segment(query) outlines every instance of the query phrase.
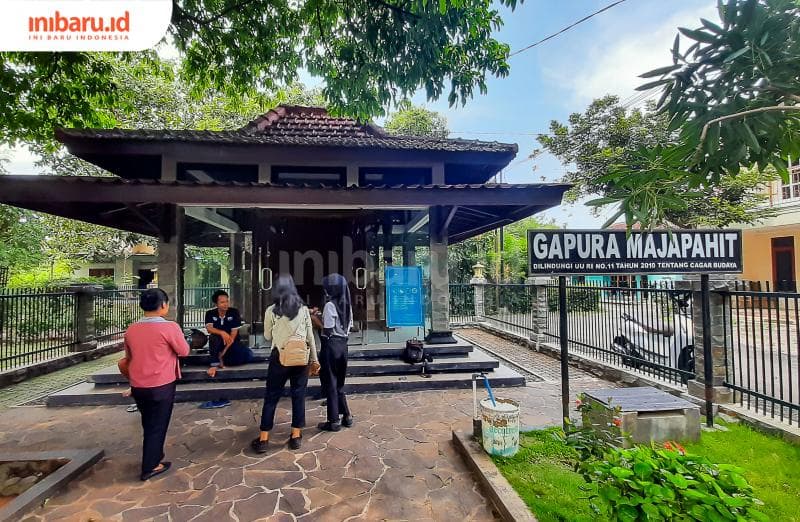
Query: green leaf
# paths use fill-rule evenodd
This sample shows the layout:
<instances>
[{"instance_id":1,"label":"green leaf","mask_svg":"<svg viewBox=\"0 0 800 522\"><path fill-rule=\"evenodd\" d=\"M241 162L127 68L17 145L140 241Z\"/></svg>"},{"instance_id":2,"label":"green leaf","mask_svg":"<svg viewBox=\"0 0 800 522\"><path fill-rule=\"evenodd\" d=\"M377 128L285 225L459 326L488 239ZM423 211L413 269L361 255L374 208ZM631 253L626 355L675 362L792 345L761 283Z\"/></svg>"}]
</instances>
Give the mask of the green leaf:
<instances>
[{"instance_id":1,"label":"green leaf","mask_svg":"<svg viewBox=\"0 0 800 522\"><path fill-rule=\"evenodd\" d=\"M728 63L745 54L750 50L750 46L748 45L730 54L723 59L723 63Z\"/></svg>"},{"instance_id":2,"label":"green leaf","mask_svg":"<svg viewBox=\"0 0 800 522\"><path fill-rule=\"evenodd\" d=\"M669 78L662 79L646 83L635 88L635 90L640 91L645 91L659 86L668 84L673 83L673 79Z\"/></svg>"},{"instance_id":3,"label":"green leaf","mask_svg":"<svg viewBox=\"0 0 800 522\"><path fill-rule=\"evenodd\" d=\"M641 78L649 78L663 75L671 72L682 67L679 65L672 65L668 66L662 67L646 72L638 76Z\"/></svg>"},{"instance_id":4,"label":"green leaf","mask_svg":"<svg viewBox=\"0 0 800 522\"><path fill-rule=\"evenodd\" d=\"M715 35L707 33L701 30L691 30L687 28L678 28L679 31L684 35L698 42L705 43L715 43L717 38Z\"/></svg>"},{"instance_id":5,"label":"green leaf","mask_svg":"<svg viewBox=\"0 0 800 522\"><path fill-rule=\"evenodd\" d=\"M628 478L634 475L634 474L631 470L627 469L617 466L611 468L610 473L616 477L623 479Z\"/></svg>"}]
</instances>

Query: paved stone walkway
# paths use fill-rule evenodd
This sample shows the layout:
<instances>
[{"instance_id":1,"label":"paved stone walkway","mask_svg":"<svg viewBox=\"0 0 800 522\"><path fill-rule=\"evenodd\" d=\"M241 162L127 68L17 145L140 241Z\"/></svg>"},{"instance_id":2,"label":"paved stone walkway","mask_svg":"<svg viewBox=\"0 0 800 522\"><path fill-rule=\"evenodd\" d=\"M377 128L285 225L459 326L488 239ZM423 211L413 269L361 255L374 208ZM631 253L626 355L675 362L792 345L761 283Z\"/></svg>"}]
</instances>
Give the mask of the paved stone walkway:
<instances>
[{"instance_id":1,"label":"paved stone walkway","mask_svg":"<svg viewBox=\"0 0 800 522\"><path fill-rule=\"evenodd\" d=\"M209 411L198 410L194 404L177 404L167 443L167 459L173 462L174 470L146 484L136 480L141 438L140 415L127 413L123 407L93 407L50 409L42 407L13 408L5 412L0 439L0 450L34 451L48 449L105 448L106 458L71 484L68 489L31 514L26 520L211 521L291 520L328 521L360 520L471 521L497 520L495 514L450 443L452 429L471 430L472 390L453 390L352 396L350 403L356 417L356 426L334 434L319 432L314 426L325 418L319 401L308 401L303 449L293 453L286 448L290 420L289 403L285 398L279 406L272 450L265 457L250 453L249 442L256 435L261 402L236 400L230 408ZM497 390L497 394L520 401L522 425L528 428L560 424L560 390L553 382L537 381L520 388ZM572 393L611 385L584 374L573 382ZM488 335L495 348L514 344ZM540 368L551 361L540 360Z\"/></svg>"},{"instance_id":2,"label":"paved stone walkway","mask_svg":"<svg viewBox=\"0 0 800 522\"><path fill-rule=\"evenodd\" d=\"M560 383L561 379L560 361L548 355L536 351L528 347L513 342L479 328L466 328L456 331L459 336L479 346L486 348L495 354L508 359L523 369L527 369L546 382L553 383ZM570 366L570 382L596 382L596 378L590 374Z\"/></svg>"},{"instance_id":3,"label":"paved stone walkway","mask_svg":"<svg viewBox=\"0 0 800 522\"><path fill-rule=\"evenodd\" d=\"M87 361L54 372L28 379L20 383L0 388L0 412L7 408L26 403L83 381L92 373L112 365L122 356L118 352L91 361Z\"/></svg>"}]
</instances>

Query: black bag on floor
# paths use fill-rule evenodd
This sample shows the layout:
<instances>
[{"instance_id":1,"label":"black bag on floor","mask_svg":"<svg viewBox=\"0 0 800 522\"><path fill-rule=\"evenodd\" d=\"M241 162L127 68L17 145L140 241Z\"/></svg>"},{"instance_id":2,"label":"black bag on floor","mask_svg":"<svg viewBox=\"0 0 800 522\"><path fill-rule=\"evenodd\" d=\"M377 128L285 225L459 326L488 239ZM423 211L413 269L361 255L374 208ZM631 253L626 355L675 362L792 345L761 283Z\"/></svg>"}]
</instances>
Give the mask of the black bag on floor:
<instances>
[{"instance_id":1,"label":"black bag on floor","mask_svg":"<svg viewBox=\"0 0 800 522\"><path fill-rule=\"evenodd\" d=\"M417 364L424 361L425 357L423 342L416 339L406 340L405 349L403 355L403 360L410 364Z\"/></svg>"}]
</instances>

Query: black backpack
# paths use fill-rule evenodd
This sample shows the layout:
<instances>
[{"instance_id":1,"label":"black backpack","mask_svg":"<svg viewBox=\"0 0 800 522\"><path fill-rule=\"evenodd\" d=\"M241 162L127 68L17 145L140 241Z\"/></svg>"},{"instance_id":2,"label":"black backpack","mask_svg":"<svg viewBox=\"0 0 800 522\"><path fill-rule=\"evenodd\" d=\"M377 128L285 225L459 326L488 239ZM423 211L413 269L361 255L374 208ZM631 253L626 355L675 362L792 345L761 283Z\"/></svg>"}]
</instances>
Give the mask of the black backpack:
<instances>
[{"instance_id":1,"label":"black backpack","mask_svg":"<svg viewBox=\"0 0 800 522\"><path fill-rule=\"evenodd\" d=\"M416 339L406 340L405 349L403 355L403 360L410 364L417 364L422 362L425 360L425 356L423 342Z\"/></svg>"}]
</instances>

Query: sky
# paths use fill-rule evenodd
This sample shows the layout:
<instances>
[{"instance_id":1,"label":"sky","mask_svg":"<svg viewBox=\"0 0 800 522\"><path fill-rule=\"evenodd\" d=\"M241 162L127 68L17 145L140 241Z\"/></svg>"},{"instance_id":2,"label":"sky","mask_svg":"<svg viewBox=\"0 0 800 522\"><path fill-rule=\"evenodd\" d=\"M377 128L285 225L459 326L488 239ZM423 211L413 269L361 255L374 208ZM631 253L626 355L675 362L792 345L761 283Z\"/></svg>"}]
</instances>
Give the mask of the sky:
<instances>
[{"instance_id":1,"label":"sky","mask_svg":"<svg viewBox=\"0 0 800 522\"><path fill-rule=\"evenodd\" d=\"M700 18L717 19L715 0L627 0L563 34L532 49L510 58L511 72L506 78L489 78L487 95L478 95L463 107L449 108L446 99L430 102L420 92L412 100L442 114L447 118L452 137L518 143L520 153L505 171L503 181L521 183L559 180L566 170L554 157L543 155L534 160L526 159L536 147L535 134L547 131L551 120L565 121L570 113L583 111L593 99L609 94L618 95L623 101L636 101L634 88L644 82L637 75L670 62L670 49L678 27L698 28ZM610 4L611 0L527 0L512 11L503 8L504 27L496 33L496 38L509 44L513 52L541 39ZM599 228L614 211L610 208L597 217L582 202L546 211L543 217L572 228ZM9 172L16 174L35 174L34 159L25 149L10 151ZM300 76L308 85L316 82L304 74Z\"/></svg>"}]
</instances>

